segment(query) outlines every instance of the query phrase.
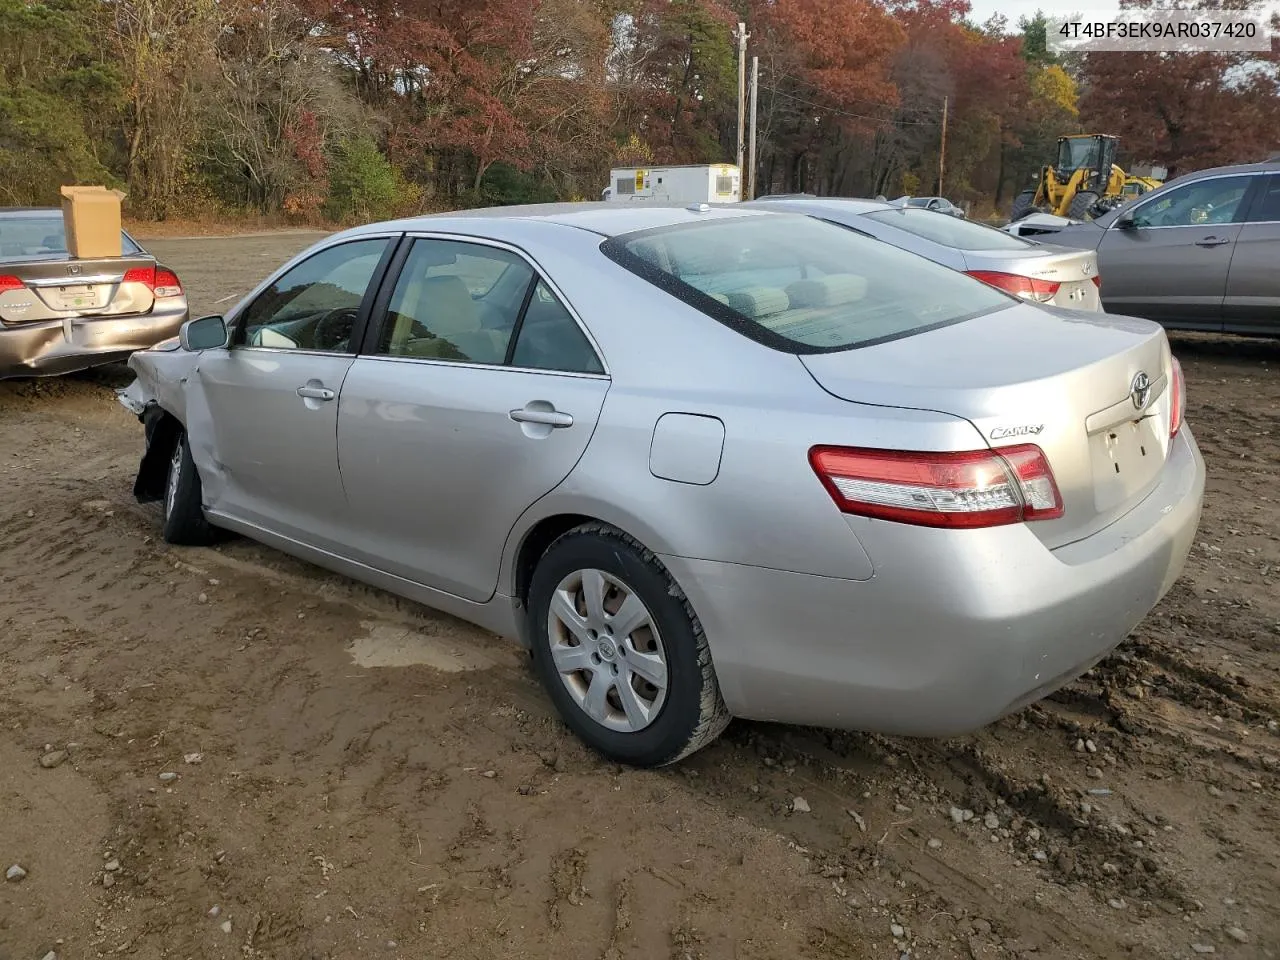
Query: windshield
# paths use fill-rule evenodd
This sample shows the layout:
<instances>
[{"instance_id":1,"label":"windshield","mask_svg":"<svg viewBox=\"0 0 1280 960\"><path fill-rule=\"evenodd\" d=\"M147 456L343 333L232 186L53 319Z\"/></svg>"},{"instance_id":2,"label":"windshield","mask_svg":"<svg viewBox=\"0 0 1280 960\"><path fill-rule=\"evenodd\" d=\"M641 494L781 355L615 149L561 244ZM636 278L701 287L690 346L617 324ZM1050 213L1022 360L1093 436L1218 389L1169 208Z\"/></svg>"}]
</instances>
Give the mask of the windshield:
<instances>
[{"instance_id":1,"label":"windshield","mask_svg":"<svg viewBox=\"0 0 1280 960\"><path fill-rule=\"evenodd\" d=\"M940 216L932 211L912 209L878 211L864 215L869 219L886 224L952 249L971 250L1024 250L1034 247L1031 243L994 228L970 221L948 216Z\"/></svg>"},{"instance_id":2,"label":"windshield","mask_svg":"<svg viewBox=\"0 0 1280 960\"><path fill-rule=\"evenodd\" d=\"M13 261L19 260L68 259L64 219L57 214L37 213L30 216L0 216L0 260ZM122 254L128 256L135 255L141 252L140 248L122 231Z\"/></svg>"},{"instance_id":3,"label":"windshield","mask_svg":"<svg viewBox=\"0 0 1280 960\"><path fill-rule=\"evenodd\" d=\"M737 217L641 231L612 238L602 245L602 251L616 262L710 316L767 346L793 353L827 352L859 347L912 335L1012 305L1013 299L987 285L918 256L833 224L803 216L766 215L758 217Z\"/></svg>"},{"instance_id":4,"label":"windshield","mask_svg":"<svg viewBox=\"0 0 1280 960\"><path fill-rule=\"evenodd\" d=\"M1091 137L1082 137L1061 140L1058 169L1068 171L1072 171L1082 168L1093 169L1098 166L1098 141Z\"/></svg>"}]
</instances>

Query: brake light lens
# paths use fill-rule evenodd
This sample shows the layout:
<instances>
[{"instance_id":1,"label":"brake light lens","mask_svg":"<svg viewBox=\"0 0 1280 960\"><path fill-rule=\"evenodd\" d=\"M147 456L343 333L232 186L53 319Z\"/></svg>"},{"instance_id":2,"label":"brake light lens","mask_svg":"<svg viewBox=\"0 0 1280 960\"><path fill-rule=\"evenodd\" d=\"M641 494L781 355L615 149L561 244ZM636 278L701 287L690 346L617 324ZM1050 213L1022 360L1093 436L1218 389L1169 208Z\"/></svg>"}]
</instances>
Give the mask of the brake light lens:
<instances>
[{"instance_id":1,"label":"brake light lens","mask_svg":"<svg viewBox=\"0 0 1280 960\"><path fill-rule=\"evenodd\" d=\"M25 284L20 278L10 275L0 275L0 293L6 292L12 290L20 290L25 289Z\"/></svg>"},{"instance_id":2,"label":"brake light lens","mask_svg":"<svg viewBox=\"0 0 1280 960\"><path fill-rule=\"evenodd\" d=\"M124 283L136 282L146 285L156 298L165 298L182 296L183 290L177 275L172 271L162 267L148 267L144 268L134 268L127 271L123 278Z\"/></svg>"},{"instance_id":3,"label":"brake light lens","mask_svg":"<svg viewBox=\"0 0 1280 960\"><path fill-rule=\"evenodd\" d=\"M127 271L123 278L123 283L142 283L150 289L155 287L155 267L147 267L145 268L134 268Z\"/></svg>"},{"instance_id":4,"label":"brake light lens","mask_svg":"<svg viewBox=\"0 0 1280 960\"><path fill-rule=\"evenodd\" d=\"M1170 438L1176 436L1184 422L1186 401L1185 381L1180 363L1176 358L1172 358L1172 382L1170 424Z\"/></svg>"},{"instance_id":5,"label":"brake light lens","mask_svg":"<svg viewBox=\"0 0 1280 960\"><path fill-rule=\"evenodd\" d=\"M1099 274L1095 274L1092 278L1092 282L1100 291L1102 282Z\"/></svg>"},{"instance_id":6,"label":"brake light lens","mask_svg":"<svg viewBox=\"0 0 1280 960\"><path fill-rule=\"evenodd\" d=\"M1016 296L1036 302L1049 302L1058 292L1062 283L1002 272L977 270L979 271L967 271L967 275Z\"/></svg>"},{"instance_id":7,"label":"brake light lens","mask_svg":"<svg viewBox=\"0 0 1280 960\"><path fill-rule=\"evenodd\" d=\"M915 452L824 446L811 448L810 464L838 507L844 513L916 525L947 528L981 528L1062 517L1064 510L1060 493L1044 452L1033 443L990 450L951 453Z\"/></svg>"}]
</instances>

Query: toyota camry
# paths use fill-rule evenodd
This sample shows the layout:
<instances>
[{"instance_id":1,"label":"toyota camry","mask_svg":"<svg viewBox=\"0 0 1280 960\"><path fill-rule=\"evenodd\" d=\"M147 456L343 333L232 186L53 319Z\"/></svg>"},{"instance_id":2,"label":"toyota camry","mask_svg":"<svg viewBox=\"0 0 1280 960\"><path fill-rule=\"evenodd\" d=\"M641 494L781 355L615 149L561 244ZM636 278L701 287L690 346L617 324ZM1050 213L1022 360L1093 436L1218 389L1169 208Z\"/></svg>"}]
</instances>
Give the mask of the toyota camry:
<instances>
[{"instance_id":1,"label":"toyota camry","mask_svg":"<svg viewBox=\"0 0 1280 960\"><path fill-rule=\"evenodd\" d=\"M710 742L733 717L938 737L975 729L1044 696L1085 671L1120 643L1178 577L1199 521L1205 466L1183 417L1186 387L1162 328L1147 321L1040 305L856 232L808 217L759 209L576 204L477 211L368 225L324 239L268 278L227 315L190 320L175 341L132 355L136 380L120 397L146 426L135 496L163 504L163 537L176 544L204 543L221 527L467 620L523 643L552 702L575 733L607 756L640 766L673 762Z\"/></svg>"}]
</instances>

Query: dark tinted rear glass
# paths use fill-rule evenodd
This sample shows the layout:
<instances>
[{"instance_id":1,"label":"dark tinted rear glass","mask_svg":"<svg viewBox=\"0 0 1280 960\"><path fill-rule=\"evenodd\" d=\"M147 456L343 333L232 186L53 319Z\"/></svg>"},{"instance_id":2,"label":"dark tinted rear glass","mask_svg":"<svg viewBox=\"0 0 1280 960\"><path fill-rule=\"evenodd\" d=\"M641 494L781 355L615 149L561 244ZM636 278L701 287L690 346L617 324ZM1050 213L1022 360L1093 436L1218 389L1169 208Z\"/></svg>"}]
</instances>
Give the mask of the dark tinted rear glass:
<instances>
[{"instance_id":1,"label":"dark tinted rear glass","mask_svg":"<svg viewBox=\"0 0 1280 960\"><path fill-rule=\"evenodd\" d=\"M604 242L602 250L617 262L698 309L764 344L794 353L830 352L907 336L1011 305L1013 299L985 284L920 257L842 227L808 217L782 215L722 219L624 234Z\"/></svg>"},{"instance_id":2,"label":"dark tinted rear glass","mask_svg":"<svg viewBox=\"0 0 1280 960\"><path fill-rule=\"evenodd\" d=\"M39 213L28 216L22 215L0 216L0 260L21 260L64 259L68 257L66 242L65 224L61 216ZM127 235L122 233L123 255L135 255L141 250Z\"/></svg>"}]
</instances>

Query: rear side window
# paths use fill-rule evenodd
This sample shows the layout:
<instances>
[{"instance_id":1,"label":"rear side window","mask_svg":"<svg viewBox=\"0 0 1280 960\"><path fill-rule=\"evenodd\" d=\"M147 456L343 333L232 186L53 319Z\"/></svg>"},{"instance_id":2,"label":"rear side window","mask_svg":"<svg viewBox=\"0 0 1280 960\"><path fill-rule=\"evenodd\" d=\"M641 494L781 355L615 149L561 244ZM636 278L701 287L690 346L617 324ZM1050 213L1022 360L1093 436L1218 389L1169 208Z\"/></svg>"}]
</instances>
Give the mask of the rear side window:
<instances>
[{"instance_id":1,"label":"rear side window","mask_svg":"<svg viewBox=\"0 0 1280 960\"><path fill-rule=\"evenodd\" d=\"M940 216L933 211L910 208L909 209L885 210L864 214L867 218L880 222L952 249L969 250L1031 250L1034 245L1020 238L984 225L946 215Z\"/></svg>"},{"instance_id":2,"label":"rear side window","mask_svg":"<svg viewBox=\"0 0 1280 960\"><path fill-rule=\"evenodd\" d=\"M640 231L611 238L600 249L615 262L748 337L776 349L794 353L828 352L866 346L919 333L1012 305L1014 299L972 278L848 229L808 217L768 214L756 217L735 217Z\"/></svg>"}]
</instances>

